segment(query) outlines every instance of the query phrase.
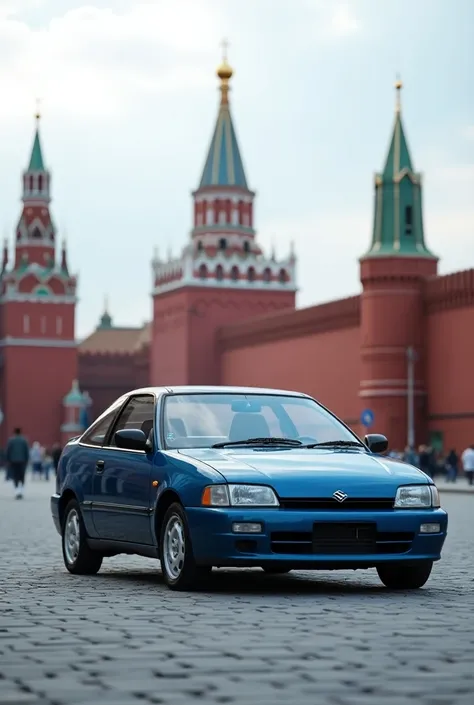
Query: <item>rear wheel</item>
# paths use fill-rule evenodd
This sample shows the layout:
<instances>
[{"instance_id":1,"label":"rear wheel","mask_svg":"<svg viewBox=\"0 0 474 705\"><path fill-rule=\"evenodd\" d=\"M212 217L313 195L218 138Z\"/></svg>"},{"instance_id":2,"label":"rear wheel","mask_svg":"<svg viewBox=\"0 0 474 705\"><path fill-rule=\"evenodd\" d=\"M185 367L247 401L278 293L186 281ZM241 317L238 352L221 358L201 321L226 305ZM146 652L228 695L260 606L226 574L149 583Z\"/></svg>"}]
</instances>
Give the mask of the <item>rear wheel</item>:
<instances>
[{"instance_id":1,"label":"rear wheel","mask_svg":"<svg viewBox=\"0 0 474 705\"><path fill-rule=\"evenodd\" d=\"M89 575L96 574L100 569L103 558L101 554L94 551L88 546L87 541L85 527L77 500L71 500L66 507L62 528L62 549L64 562L68 571L74 574L80 574Z\"/></svg>"},{"instance_id":2,"label":"rear wheel","mask_svg":"<svg viewBox=\"0 0 474 705\"><path fill-rule=\"evenodd\" d=\"M433 565L433 561L424 561L411 565L406 565L402 564L394 565L382 565L377 567L377 571L380 579L387 588L405 590L418 589L424 586L430 576Z\"/></svg>"},{"instance_id":3,"label":"rear wheel","mask_svg":"<svg viewBox=\"0 0 474 705\"><path fill-rule=\"evenodd\" d=\"M184 508L178 503L174 503L169 507L164 518L160 538L160 556L162 572L166 585L172 590L189 590L197 586L204 577L210 574L211 566L197 566L193 554L190 532Z\"/></svg>"}]
</instances>

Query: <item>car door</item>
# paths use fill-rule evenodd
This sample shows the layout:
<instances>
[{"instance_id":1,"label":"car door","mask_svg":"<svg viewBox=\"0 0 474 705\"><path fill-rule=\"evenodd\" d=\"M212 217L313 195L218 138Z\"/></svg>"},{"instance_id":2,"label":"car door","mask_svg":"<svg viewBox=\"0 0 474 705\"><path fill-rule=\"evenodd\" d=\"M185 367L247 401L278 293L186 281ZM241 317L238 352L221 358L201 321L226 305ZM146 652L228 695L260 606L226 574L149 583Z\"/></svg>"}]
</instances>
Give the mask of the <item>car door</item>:
<instances>
[{"instance_id":1,"label":"car door","mask_svg":"<svg viewBox=\"0 0 474 705\"><path fill-rule=\"evenodd\" d=\"M121 398L117 401L97 419L85 433L80 440L74 460L80 468L81 490L82 498L81 507L87 534L93 538L97 538L97 533L93 520L92 509L95 487L96 464L103 455L103 445L125 399Z\"/></svg>"},{"instance_id":2,"label":"car door","mask_svg":"<svg viewBox=\"0 0 474 705\"><path fill-rule=\"evenodd\" d=\"M123 429L140 429L152 437L155 415L155 397L151 394L132 395L121 411L107 438L96 463L94 478L94 496L92 508L93 522L100 539L150 545L152 541L151 522L151 475L153 459L153 452L123 449L116 446L114 438L116 431Z\"/></svg>"}]
</instances>

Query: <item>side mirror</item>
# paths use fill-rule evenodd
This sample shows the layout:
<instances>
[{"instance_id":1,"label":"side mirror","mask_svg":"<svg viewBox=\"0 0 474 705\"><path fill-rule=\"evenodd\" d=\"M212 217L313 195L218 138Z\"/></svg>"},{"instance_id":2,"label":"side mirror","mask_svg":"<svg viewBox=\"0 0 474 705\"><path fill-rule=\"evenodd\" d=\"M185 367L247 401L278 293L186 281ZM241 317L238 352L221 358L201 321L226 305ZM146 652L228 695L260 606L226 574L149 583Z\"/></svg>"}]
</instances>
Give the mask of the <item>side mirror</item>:
<instances>
[{"instance_id":1,"label":"side mirror","mask_svg":"<svg viewBox=\"0 0 474 705\"><path fill-rule=\"evenodd\" d=\"M114 440L117 447L130 450L144 451L147 450L147 439L144 432L140 429L128 428L130 429L122 429L115 432L114 436Z\"/></svg>"},{"instance_id":2,"label":"side mirror","mask_svg":"<svg viewBox=\"0 0 474 705\"><path fill-rule=\"evenodd\" d=\"M369 434L365 436L364 441L367 446L371 452L379 454L380 453L384 453L388 448L388 442L387 438L383 435L379 434Z\"/></svg>"}]
</instances>

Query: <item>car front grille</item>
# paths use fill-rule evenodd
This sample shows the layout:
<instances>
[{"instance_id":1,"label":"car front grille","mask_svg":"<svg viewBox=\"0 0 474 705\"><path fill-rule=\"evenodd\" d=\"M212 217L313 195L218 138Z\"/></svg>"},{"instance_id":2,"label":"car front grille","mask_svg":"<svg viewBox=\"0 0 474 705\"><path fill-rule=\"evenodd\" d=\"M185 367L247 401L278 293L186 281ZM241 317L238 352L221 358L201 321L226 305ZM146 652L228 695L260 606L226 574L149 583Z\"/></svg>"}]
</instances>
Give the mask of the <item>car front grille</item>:
<instances>
[{"instance_id":1,"label":"car front grille","mask_svg":"<svg viewBox=\"0 0 474 705\"><path fill-rule=\"evenodd\" d=\"M393 509L394 502L394 498L348 498L342 502L337 501L334 497L328 498L280 498L280 508L290 510L318 510L359 511L385 511Z\"/></svg>"},{"instance_id":2,"label":"car front grille","mask_svg":"<svg viewBox=\"0 0 474 705\"><path fill-rule=\"evenodd\" d=\"M378 532L375 523L353 523L349 522L339 523L314 523L313 532L272 532L271 537L271 549L273 553L280 554L306 555L315 554L325 555L390 554L396 554L405 553L410 550L414 535L410 532Z\"/></svg>"}]
</instances>

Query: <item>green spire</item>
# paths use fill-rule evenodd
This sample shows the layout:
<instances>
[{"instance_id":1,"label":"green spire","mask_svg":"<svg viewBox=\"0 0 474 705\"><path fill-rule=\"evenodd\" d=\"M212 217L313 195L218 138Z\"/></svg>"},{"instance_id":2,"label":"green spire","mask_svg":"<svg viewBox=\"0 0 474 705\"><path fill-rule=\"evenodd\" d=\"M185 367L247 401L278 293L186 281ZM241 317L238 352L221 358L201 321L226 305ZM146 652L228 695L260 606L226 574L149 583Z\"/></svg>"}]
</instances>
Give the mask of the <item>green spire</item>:
<instances>
[{"instance_id":1,"label":"green spire","mask_svg":"<svg viewBox=\"0 0 474 705\"><path fill-rule=\"evenodd\" d=\"M35 117L37 122L34 141L29 164L28 171L45 171L45 168L42 153L39 132L39 125L40 115L38 111Z\"/></svg>"},{"instance_id":2,"label":"green spire","mask_svg":"<svg viewBox=\"0 0 474 705\"><path fill-rule=\"evenodd\" d=\"M110 329L113 327L112 323L112 319L108 311L108 302L107 297L105 297L104 306L104 311L102 315L97 329L100 330L106 329Z\"/></svg>"},{"instance_id":3,"label":"green spire","mask_svg":"<svg viewBox=\"0 0 474 705\"><path fill-rule=\"evenodd\" d=\"M414 171L403 126L401 114L400 93L402 86L401 80L396 82L396 108L394 125L388 153L383 172L375 176L375 207L372 244L365 257L384 256L417 256L436 258L425 245L422 206L422 179L420 174Z\"/></svg>"}]
</instances>

